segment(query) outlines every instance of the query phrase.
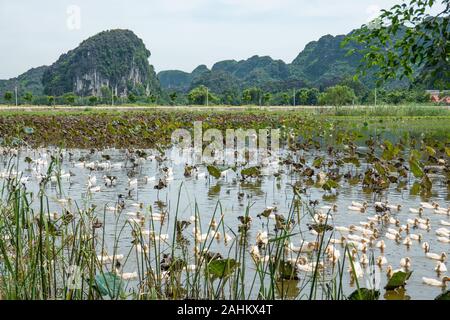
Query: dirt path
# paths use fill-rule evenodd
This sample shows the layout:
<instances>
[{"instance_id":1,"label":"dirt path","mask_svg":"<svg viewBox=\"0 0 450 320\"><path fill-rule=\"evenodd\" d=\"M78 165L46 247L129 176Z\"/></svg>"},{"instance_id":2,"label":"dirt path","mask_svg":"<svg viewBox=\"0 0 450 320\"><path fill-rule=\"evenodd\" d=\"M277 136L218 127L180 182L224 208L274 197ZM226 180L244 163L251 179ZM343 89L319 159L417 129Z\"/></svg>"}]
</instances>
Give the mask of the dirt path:
<instances>
[{"instance_id":1,"label":"dirt path","mask_svg":"<svg viewBox=\"0 0 450 320\"><path fill-rule=\"evenodd\" d=\"M150 111L154 110L171 111L183 110L184 111L188 110L197 111L240 111L248 110L281 111L311 110L324 109L329 109L334 107L324 106L265 106L261 107L249 106L212 106L208 107L204 106L114 106L68 106L57 106L53 107L45 106L10 106L0 105L0 111L6 111L10 112L14 111L23 112L50 111L54 110L57 111L83 111L87 109L102 111Z\"/></svg>"}]
</instances>

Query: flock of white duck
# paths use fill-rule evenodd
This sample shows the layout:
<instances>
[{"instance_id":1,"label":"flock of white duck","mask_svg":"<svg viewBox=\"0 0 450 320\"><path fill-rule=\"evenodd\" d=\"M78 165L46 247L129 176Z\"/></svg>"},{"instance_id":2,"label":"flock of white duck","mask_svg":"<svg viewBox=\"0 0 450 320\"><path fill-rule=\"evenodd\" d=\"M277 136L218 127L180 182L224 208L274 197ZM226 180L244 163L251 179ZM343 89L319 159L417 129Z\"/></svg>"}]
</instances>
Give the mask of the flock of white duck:
<instances>
[{"instance_id":1,"label":"flock of white duck","mask_svg":"<svg viewBox=\"0 0 450 320\"><path fill-rule=\"evenodd\" d=\"M428 277L422 277L422 282L427 285L445 288L450 279L445 275L447 271L446 262L448 255L448 251L435 253L430 251L431 247L429 242L424 241L424 233L431 237L433 230L435 235L435 240L444 244L450 244L450 222L444 218L450 218L450 207L444 207L435 202L421 202L419 208L409 208L408 212L411 217L405 221L401 221L394 216L403 209L400 204L393 204L387 202L374 202L373 207L376 214L367 216L365 221L361 221L359 225L339 226L333 227L342 237L331 239L326 251L332 263L336 263L341 255L339 250L335 249L335 244L347 244L352 247L351 256L354 266L348 268L352 278L356 277L361 278L364 274L363 270L370 262L367 254L369 249L376 249L380 252L373 261L380 267L387 264L386 273L388 278L399 271L406 272L412 270L413 262L410 257L402 257L399 262L400 269L394 269L392 265L388 265L388 261L384 254L388 248L390 242L403 245L409 248L413 246L421 246L424 256L430 260L430 270L434 270L439 279ZM368 213L370 207L366 201L362 203L353 201L348 208L349 212ZM313 220L321 224L331 217L319 210ZM441 215L440 226L432 226L429 214ZM330 211L330 216L337 210L337 206L323 208Z\"/></svg>"}]
</instances>

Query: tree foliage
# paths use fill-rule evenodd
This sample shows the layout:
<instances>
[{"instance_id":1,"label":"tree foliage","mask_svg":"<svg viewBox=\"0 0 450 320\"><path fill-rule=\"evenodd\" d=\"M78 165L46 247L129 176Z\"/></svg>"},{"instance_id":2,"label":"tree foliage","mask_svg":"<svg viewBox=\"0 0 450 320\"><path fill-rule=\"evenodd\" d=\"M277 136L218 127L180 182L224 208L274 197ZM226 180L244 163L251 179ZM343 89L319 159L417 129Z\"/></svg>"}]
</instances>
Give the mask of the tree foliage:
<instances>
[{"instance_id":1,"label":"tree foliage","mask_svg":"<svg viewBox=\"0 0 450 320\"><path fill-rule=\"evenodd\" d=\"M356 30L347 37L344 44L355 43L360 45L359 49L351 48L350 53L359 52L363 57L362 62L359 67L359 74L365 74L369 70L375 70L375 75L379 86L384 82L390 79L397 79L408 78L414 82L414 76L429 77L434 79L438 86L448 87L450 76L450 30L449 26L450 0L437 1L433 0L410 0L400 4L398 4L387 10L383 10L378 18ZM444 7L439 13L432 15L428 12L432 9L436 9L439 5Z\"/></svg>"},{"instance_id":2,"label":"tree foliage","mask_svg":"<svg viewBox=\"0 0 450 320\"><path fill-rule=\"evenodd\" d=\"M190 91L188 95L188 100L190 104L199 105L205 105L208 103L207 102L212 104L217 102L219 100L216 96L211 93L209 89L205 86L199 86Z\"/></svg>"},{"instance_id":3,"label":"tree foliage","mask_svg":"<svg viewBox=\"0 0 450 320\"><path fill-rule=\"evenodd\" d=\"M338 107L345 105L350 105L354 103L356 96L352 88L342 85L337 85L327 89L324 93L321 98L322 100L322 104L335 106Z\"/></svg>"}]
</instances>

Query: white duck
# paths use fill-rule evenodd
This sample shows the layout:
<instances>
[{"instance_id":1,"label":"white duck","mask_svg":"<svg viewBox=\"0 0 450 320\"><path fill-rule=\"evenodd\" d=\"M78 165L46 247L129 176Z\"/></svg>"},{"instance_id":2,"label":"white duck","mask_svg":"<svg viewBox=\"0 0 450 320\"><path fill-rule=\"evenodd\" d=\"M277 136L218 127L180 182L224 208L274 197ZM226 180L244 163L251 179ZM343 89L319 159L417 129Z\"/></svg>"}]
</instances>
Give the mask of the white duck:
<instances>
[{"instance_id":1,"label":"white duck","mask_svg":"<svg viewBox=\"0 0 450 320\"><path fill-rule=\"evenodd\" d=\"M442 220L440 222L441 225L446 226L450 226L450 222Z\"/></svg>"},{"instance_id":2,"label":"white duck","mask_svg":"<svg viewBox=\"0 0 450 320\"><path fill-rule=\"evenodd\" d=\"M366 209L365 207L358 207L354 206L350 206L347 208L351 211L354 211L362 213L365 213Z\"/></svg>"},{"instance_id":3,"label":"white duck","mask_svg":"<svg viewBox=\"0 0 450 320\"><path fill-rule=\"evenodd\" d=\"M423 238L422 234L410 234L409 237L411 240L422 241Z\"/></svg>"},{"instance_id":4,"label":"white duck","mask_svg":"<svg viewBox=\"0 0 450 320\"><path fill-rule=\"evenodd\" d=\"M412 245L412 241L410 237L408 236L404 239L403 244L406 245L408 247L410 247Z\"/></svg>"},{"instance_id":5,"label":"white duck","mask_svg":"<svg viewBox=\"0 0 450 320\"><path fill-rule=\"evenodd\" d=\"M450 238L446 237L439 237L437 238L439 242L446 243L450 243Z\"/></svg>"},{"instance_id":6,"label":"white duck","mask_svg":"<svg viewBox=\"0 0 450 320\"><path fill-rule=\"evenodd\" d=\"M393 240L398 242L398 240L399 242L401 238L399 234L397 232L396 234L386 233L385 236L387 239Z\"/></svg>"},{"instance_id":7,"label":"white duck","mask_svg":"<svg viewBox=\"0 0 450 320\"><path fill-rule=\"evenodd\" d=\"M385 264L387 264L387 260L385 256L378 256L376 260L376 264L379 266L381 266Z\"/></svg>"},{"instance_id":8,"label":"white duck","mask_svg":"<svg viewBox=\"0 0 450 320\"><path fill-rule=\"evenodd\" d=\"M424 210L421 206L419 209L413 208L409 208L409 210L411 213L418 214L422 214Z\"/></svg>"},{"instance_id":9,"label":"white duck","mask_svg":"<svg viewBox=\"0 0 450 320\"><path fill-rule=\"evenodd\" d=\"M385 251L384 250L386 247L384 240L381 240L376 243L376 247L380 249L381 251Z\"/></svg>"},{"instance_id":10,"label":"white duck","mask_svg":"<svg viewBox=\"0 0 450 320\"><path fill-rule=\"evenodd\" d=\"M408 257L404 258L403 257L400 261L400 263L401 267L402 267L407 270L411 268L411 259Z\"/></svg>"},{"instance_id":11,"label":"white duck","mask_svg":"<svg viewBox=\"0 0 450 320\"><path fill-rule=\"evenodd\" d=\"M438 274L447 272L447 268L445 264L444 263L439 261L436 265L435 270Z\"/></svg>"},{"instance_id":12,"label":"white duck","mask_svg":"<svg viewBox=\"0 0 450 320\"><path fill-rule=\"evenodd\" d=\"M450 279L449 277L443 277L442 280L438 280L430 278L424 277L422 279L423 283L428 285L437 287L441 287L445 288Z\"/></svg>"},{"instance_id":13,"label":"white duck","mask_svg":"<svg viewBox=\"0 0 450 320\"><path fill-rule=\"evenodd\" d=\"M427 258L434 260L438 260L442 262L444 262L447 258L447 254L444 252L443 252L440 254L433 253L427 252L426 255Z\"/></svg>"}]
</instances>

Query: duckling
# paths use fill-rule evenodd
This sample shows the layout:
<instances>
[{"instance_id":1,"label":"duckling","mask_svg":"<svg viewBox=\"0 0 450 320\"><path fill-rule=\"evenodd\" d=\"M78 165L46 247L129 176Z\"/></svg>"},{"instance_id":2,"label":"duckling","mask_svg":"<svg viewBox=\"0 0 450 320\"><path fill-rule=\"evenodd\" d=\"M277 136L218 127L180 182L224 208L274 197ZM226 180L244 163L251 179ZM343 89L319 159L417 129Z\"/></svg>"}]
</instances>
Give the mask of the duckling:
<instances>
[{"instance_id":1,"label":"duckling","mask_svg":"<svg viewBox=\"0 0 450 320\"><path fill-rule=\"evenodd\" d=\"M403 257L400 261L400 263L401 267L402 267L407 270L409 270L411 267L411 259L408 257L404 258Z\"/></svg>"},{"instance_id":2,"label":"duckling","mask_svg":"<svg viewBox=\"0 0 450 320\"><path fill-rule=\"evenodd\" d=\"M435 271L439 274L447 272L447 268L445 264L442 262L438 261L435 268Z\"/></svg>"},{"instance_id":3,"label":"duckling","mask_svg":"<svg viewBox=\"0 0 450 320\"><path fill-rule=\"evenodd\" d=\"M448 277L443 277L442 280L438 280L430 278L424 277L422 279L423 283L428 285L433 286L445 288L447 286L447 282L449 282L450 280L450 278Z\"/></svg>"},{"instance_id":4,"label":"duckling","mask_svg":"<svg viewBox=\"0 0 450 320\"><path fill-rule=\"evenodd\" d=\"M439 256L439 254L427 252L426 255L427 258L435 260L440 260L438 261L444 262L447 258L447 254L444 252L442 252Z\"/></svg>"}]
</instances>

